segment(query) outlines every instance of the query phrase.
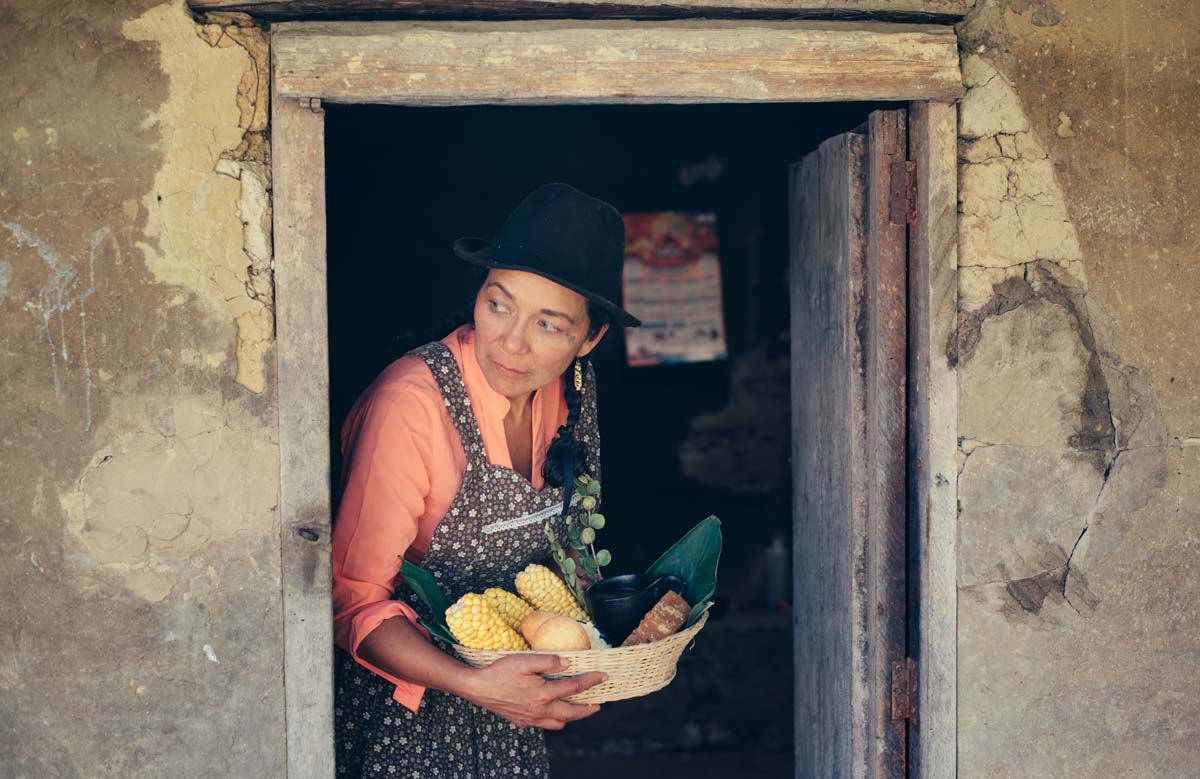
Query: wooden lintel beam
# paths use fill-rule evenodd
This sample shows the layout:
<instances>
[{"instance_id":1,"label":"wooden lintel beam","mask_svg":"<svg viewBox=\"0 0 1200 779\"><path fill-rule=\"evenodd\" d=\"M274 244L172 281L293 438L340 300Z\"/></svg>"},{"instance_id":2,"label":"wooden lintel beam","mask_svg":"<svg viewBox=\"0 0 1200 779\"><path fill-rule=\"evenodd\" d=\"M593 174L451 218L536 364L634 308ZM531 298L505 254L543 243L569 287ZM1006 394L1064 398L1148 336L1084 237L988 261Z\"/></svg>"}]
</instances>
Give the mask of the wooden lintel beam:
<instances>
[{"instance_id":1,"label":"wooden lintel beam","mask_svg":"<svg viewBox=\"0 0 1200 779\"><path fill-rule=\"evenodd\" d=\"M955 33L950 27L853 22L801 21L693 21L368 22L284 23L272 28L275 90L283 97L314 97L333 102L426 106L481 104L816 102L863 100L954 100L963 94Z\"/></svg>"},{"instance_id":2,"label":"wooden lintel beam","mask_svg":"<svg viewBox=\"0 0 1200 779\"><path fill-rule=\"evenodd\" d=\"M659 19L752 17L780 19L791 18L859 19L868 18L891 21L953 23L967 14L977 0L510 0L488 0L484 2L452 2L448 0L189 0L189 6L197 13L216 11L245 13L270 21L313 19L448 19L615 18Z\"/></svg>"}]
</instances>

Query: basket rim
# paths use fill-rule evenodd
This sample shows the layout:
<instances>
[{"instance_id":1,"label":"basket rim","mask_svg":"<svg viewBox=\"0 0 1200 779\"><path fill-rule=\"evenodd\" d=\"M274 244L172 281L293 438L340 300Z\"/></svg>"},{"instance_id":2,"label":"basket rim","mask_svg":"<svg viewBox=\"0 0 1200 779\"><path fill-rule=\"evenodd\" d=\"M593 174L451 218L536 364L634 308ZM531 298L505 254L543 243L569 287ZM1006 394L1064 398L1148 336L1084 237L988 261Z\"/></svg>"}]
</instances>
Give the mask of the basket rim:
<instances>
[{"instance_id":1,"label":"basket rim","mask_svg":"<svg viewBox=\"0 0 1200 779\"><path fill-rule=\"evenodd\" d=\"M667 647L674 646L684 639L694 636L707 622L710 613L707 609L697 622L686 628L660 640L626 647L622 646L597 649L557 651L553 650L505 650L471 649L458 644L450 644L457 654L481 658L492 657L497 658L509 655L555 655L567 660L582 660L588 658L595 658L601 655L611 658L617 655L632 655L652 653Z\"/></svg>"}]
</instances>

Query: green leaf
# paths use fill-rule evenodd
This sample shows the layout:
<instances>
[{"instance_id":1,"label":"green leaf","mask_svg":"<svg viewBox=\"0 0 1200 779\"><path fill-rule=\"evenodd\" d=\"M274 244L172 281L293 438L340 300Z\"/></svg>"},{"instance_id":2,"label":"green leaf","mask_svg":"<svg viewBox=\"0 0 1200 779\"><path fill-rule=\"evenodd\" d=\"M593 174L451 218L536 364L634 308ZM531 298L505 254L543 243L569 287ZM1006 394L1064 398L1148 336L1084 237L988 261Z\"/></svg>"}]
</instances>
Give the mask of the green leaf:
<instances>
[{"instance_id":1,"label":"green leaf","mask_svg":"<svg viewBox=\"0 0 1200 779\"><path fill-rule=\"evenodd\" d=\"M684 580L687 585L685 598L693 607L712 599L716 585L718 564L722 546L721 522L716 516L710 516L696 525L651 565L647 572L655 575L672 574Z\"/></svg>"},{"instance_id":2,"label":"green leaf","mask_svg":"<svg viewBox=\"0 0 1200 779\"><path fill-rule=\"evenodd\" d=\"M576 569L576 562L573 558L568 558L563 561L562 566L563 571L568 575L570 575L574 573Z\"/></svg>"},{"instance_id":3,"label":"green leaf","mask_svg":"<svg viewBox=\"0 0 1200 779\"><path fill-rule=\"evenodd\" d=\"M603 514L596 513L591 515L589 519L589 523L590 527L597 530L601 529L605 526L606 520Z\"/></svg>"},{"instance_id":4,"label":"green leaf","mask_svg":"<svg viewBox=\"0 0 1200 779\"><path fill-rule=\"evenodd\" d=\"M579 534L581 542L586 545L589 545L594 542L596 535L595 531L590 527L585 527Z\"/></svg>"},{"instance_id":5,"label":"green leaf","mask_svg":"<svg viewBox=\"0 0 1200 779\"><path fill-rule=\"evenodd\" d=\"M581 563L585 573L589 577L595 578L597 570L597 563L592 557L588 556L581 557Z\"/></svg>"},{"instance_id":6,"label":"green leaf","mask_svg":"<svg viewBox=\"0 0 1200 779\"><path fill-rule=\"evenodd\" d=\"M431 574L418 566L403 558L400 572L406 584L411 587L418 597L430 611L432 618L446 635L451 635L449 630L445 623L445 613L451 604L442 592Z\"/></svg>"},{"instance_id":7,"label":"green leaf","mask_svg":"<svg viewBox=\"0 0 1200 779\"><path fill-rule=\"evenodd\" d=\"M607 549L602 549L597 551L595 556L596 562L599 566L605 566L611 564L611 552Z\"/></svg>"},{"instance_id":8,"label":"green leaf","mask_svg":"<svg viewBox=\"0 0 1200 779\"><path fill-rule=\"evenodd\" d=\"M593 496L586 496L581 500L581 505L584 510L589 512L594 510L597 505L597 499Z\"/></svg>"},{"instance_id":9,"label":"green leaf","mask_svg":"<svg viewBox=\"0 0 1200 779\"><path fill-rule=\"evenodd\" d=\"M691 609L687 620L684 627L688 627L692 625L713 605L713 601L704 601L699 603L698 603Z\"/></svg>"},{"instance_id":10,"label":"green leaf","mask_svg":"<svg viewBox=\"0 0 1200 779\"><path fill-rule=\"evenodd\" d=\"M448 628L438 624L433 623L420 616L417 622L426 629L433 635L449 643L456 644L460 643L451 633Z\"/></svg>"},{"instance_id":11,"label":"green leaf","mask_svg":"<svg viewBox=\"0 0 1200 779\"><path fill-rule=\"evenodd\" d=\"M586 485L586 494L589 496L598 496L600 493L600 483L596 480L589 479Z\"/></svg>"}]
</instances>

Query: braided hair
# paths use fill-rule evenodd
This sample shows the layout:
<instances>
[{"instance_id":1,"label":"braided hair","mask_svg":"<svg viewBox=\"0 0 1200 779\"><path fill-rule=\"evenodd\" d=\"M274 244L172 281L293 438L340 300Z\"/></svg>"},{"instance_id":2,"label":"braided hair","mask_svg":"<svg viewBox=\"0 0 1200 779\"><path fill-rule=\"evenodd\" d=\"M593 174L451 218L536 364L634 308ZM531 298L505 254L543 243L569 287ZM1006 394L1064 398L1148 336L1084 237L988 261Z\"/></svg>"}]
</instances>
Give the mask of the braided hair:
<instances>
[{"instance_id":1,"label":"braided hair","mask_svg":"<svg viewBox=\"0 0 1200 779\"><path fill-rule=\"evenodd\" d=\"M563 376L564 399L568 410L567 420L558 430L556 436L549 444L542 471L543 478L546 484L553 487L563 486L565 458L571 453L574 475L579 476L587 471L586 447L573 434L581 414L583 391L575 389L574 380L575 360L572 360ZM598 304L589 301L587 307L589 323L587 339L594 338L606 324L610 324L612 319L608 312ZM589 356L577 357L586 369Z\"/></svg>"}]
</instances>

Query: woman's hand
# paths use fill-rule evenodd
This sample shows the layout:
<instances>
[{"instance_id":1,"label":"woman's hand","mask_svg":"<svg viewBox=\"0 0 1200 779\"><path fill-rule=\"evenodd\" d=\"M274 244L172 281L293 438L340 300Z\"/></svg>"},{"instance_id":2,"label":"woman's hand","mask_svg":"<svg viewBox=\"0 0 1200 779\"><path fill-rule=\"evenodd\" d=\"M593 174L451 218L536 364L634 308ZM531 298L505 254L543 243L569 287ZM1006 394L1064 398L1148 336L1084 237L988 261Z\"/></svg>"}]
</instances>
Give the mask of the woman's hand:
<instances>
[{"instance_id":1,"label":"woman's hand","mask_svg":"<svg viewBox=\"0 0 1200 779\"><path fill-rule=\"evenodd\" d=\"M560 699L587 689L606 680L607 674L595 672L570 677L556 681L547 681L538 674L560 673L566 669L565 663L555 654L507 655L484 669L474 669L436 647L406 617L398 616L385 620L361 641L358 656L388 674L425 687L444 690L490 710L518 726L533 726L555 730L562 729L566 722L587 717L599 710L599 706L571 704Z\"/></svg>"},{"instance_id":2,"label":"woman's hand","mask_svg":"<svg viewBox=\"0 0 1200 779\"><path fill-rule=\"evenodd\" d=\"M560 672L566 669L566 664L554 654L506 655L485 668L475 670L466 690L461 693L462 697L493 712L520 727L538 727L550 730L561 730L567 722L587 717L600 710L598 704L573 704L561 699L602 683L608 678L605 673L593 672L549 682L538 674Z\"/></svg>"}]
</instances>

